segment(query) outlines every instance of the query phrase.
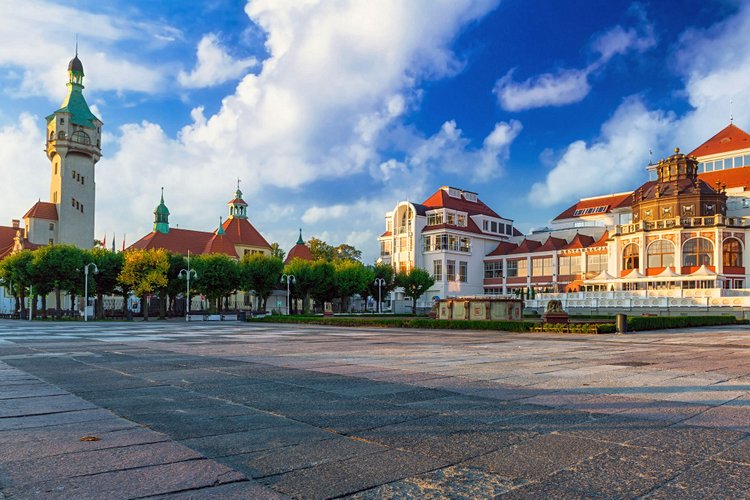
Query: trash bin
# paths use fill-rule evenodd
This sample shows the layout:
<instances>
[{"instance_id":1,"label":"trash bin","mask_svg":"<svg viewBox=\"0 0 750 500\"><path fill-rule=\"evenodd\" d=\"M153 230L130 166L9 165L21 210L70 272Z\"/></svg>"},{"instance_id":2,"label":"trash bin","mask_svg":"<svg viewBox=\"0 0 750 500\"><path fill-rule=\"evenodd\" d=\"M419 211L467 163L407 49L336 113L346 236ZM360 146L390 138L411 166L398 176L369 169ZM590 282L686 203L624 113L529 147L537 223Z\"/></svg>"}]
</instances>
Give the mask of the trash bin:
<instances>
[{"instance_id":1,"label":"trash bin","mask_svg":"<svg viewBox=\"0 0 750 500\"><path fill-rule=\"evenodd\" d=\"M627 333L627 314L616 314L616 330L617 334L623 334Z\"/></svg>"},{"instance_id":2,"label":"trash bin","mask_svg":"<svg viewBox=\"0 0 750 500\"><path fill-rule=\"evenodd\" d=\"M238 321L245 322L246 320L246 311L238 311L237 317Z\"/></svg>"}]
</instances>

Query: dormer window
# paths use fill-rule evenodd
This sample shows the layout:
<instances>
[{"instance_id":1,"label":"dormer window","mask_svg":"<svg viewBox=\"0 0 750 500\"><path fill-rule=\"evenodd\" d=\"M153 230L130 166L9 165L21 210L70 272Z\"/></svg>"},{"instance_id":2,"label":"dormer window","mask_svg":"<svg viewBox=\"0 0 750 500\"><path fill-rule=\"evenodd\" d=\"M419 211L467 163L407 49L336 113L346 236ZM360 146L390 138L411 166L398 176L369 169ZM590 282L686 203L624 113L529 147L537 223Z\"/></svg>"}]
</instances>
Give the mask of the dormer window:
<instances>
[{"instance_id":1,"label":"dormer window","mask_svg":"<svg viewBox=\"0 0 750 500\"><path fill-rule=\"evenodd\" d=\"M468 201L476 203L477 201L477 193L465 192L463 194L465 199Z\"/></svg>"},{"instance_id":2,"label":"dormer window","mask_svg":"<svg viewBox=\"0 0 750 500\"><path fill-rule=\"evenodd\" d=\"M448 195L454 198L460 198L460 192L458 189L452 188L449 187L447 193L448 191Z\"/></svg>"}]
</instances>

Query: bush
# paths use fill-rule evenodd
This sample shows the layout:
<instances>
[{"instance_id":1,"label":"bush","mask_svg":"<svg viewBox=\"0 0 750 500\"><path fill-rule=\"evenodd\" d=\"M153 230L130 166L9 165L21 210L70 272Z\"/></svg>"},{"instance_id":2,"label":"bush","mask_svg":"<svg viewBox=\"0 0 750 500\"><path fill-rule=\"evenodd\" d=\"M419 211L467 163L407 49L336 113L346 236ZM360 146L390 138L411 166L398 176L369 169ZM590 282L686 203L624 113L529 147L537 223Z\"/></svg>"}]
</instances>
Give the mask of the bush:
<instances>
[{"instance_id":1,"label":"bush","mask_svg":"<svg viewBox=\"0 0 750 500\"><path fill-rule=\"evenodd\" d=\"M725 315L721 316L666 316L668 317L645 316L641 317L637 316L628 317L628 331L638 331L662 329L677 328L684 328L704 326L731 325L738 323L737 317L730 315Z\"/></svg>"},{"instance_id":2,"label":"bush","mask_svg":"<svg viewBox=\"0 0 750 500\"><path fill-rule=\"evenodd\" d=\"M258 322L297 323L349 327L365 327L439 329L472 330L497 330L517 332L523 332L530 331L534 323L521 321L453 321L414 317L381 318L373 317L336 317L285 316L269 318L257 318L248 321Z\"/></svg>"}]
</instances>

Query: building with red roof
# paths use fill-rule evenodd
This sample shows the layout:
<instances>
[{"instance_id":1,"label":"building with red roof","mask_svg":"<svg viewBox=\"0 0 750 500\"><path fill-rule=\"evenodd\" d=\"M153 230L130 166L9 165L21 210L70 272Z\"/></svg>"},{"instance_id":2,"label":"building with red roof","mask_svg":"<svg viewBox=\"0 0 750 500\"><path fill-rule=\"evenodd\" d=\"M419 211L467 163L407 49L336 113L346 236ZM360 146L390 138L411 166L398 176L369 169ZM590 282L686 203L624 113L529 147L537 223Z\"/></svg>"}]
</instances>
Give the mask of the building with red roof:
<instances>
[{"instance_id":1,"label":"building with red roof","mask_svg":"<svg viewBox=\"0 0 750 500\"><path fill-rule=\"evenodd\" d=\"M314 261L313 256L310 249L305 242L302 237L302 228L299 231L299 237L295 245L288 252L284 261L285 265L292 261L292 260L296 258L309 261Z\"/></svg>"},{"instance_id":2,"label":"building with red roof","mask_svg":"<svg viewBox=\"0 0 750 500\"><path fill-rule=\"evenodd\" d=\"M163 188L160 202L154 210L154 223L152 232L142 237L128 248L141 249L163 248L173 253L185 255L195 255L213 253L222 253L238 259L247 254L258 253L271 254L271 247L266 240L249 221L247 215L247 204L242 198L242 193L238 186L233 199L228 202L229 212L227 220L220 223L217 229L211 232L173 228L169 224L169 217L170 213L164 202Z\"/></svg>"}]
</instances>

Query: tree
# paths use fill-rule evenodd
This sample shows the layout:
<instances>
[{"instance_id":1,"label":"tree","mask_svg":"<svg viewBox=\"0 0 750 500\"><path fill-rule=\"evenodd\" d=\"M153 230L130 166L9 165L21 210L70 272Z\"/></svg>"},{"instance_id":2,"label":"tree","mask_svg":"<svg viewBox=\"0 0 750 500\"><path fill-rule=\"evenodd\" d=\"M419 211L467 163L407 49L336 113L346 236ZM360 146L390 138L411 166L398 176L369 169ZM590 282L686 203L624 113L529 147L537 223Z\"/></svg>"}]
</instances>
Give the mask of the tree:
<instances>
[{"instance_id":1,"label":"tree","mask_svg":"<svg viewBox=\"0 0 750 500\"><path fill-rule=\"evenodd\" d=\"M374 272L366 267L358 261L348 260L341 260L334 264L336 279L336 294L341 300L341 313L347 309L347 299L356 294L365 295L369 282L374 280Z\"/></svg>"},{"instance_id":2,"label":"tree","mask_svg":"<svg viewBox=\"0 0 750 500\"><path fill-rule=\"evenodd\" d=\"M334 260L347 261L351 261L360 262L362 253L361 251L350 245L346 244L341 244L334 248Z\"/></svg>"},{"instance_id":3,"label":"tree","mask_svg":"<svg viewBox=\"0 0 750 500\"><path fill-rule=\"evenodd\" d=\"M193 265L198 276L195 281L196 290L206 296L209 301L211 311L221 311L220 299L228 296L235 291L239 289L240 283L240 268L238 262L225 254L216 253L212 254L201 255L195 258Z\"/></svg>"},{"instance_id":4,"label":"tree","mask_svg":"<svg viewBox=\"0 0 750 500\"><path fill-rule=\"evenodd\" d=\"M241 262L241 289L247 292L254 290L261 303L261 308L264 312L267 307L267 300L270 295L280 284L280 280L284 266L281 257L269 256L261 254L250 254L244 256Z\"/></svg>"},{"instance_id":5,"label":"tree","mask_svg":"<svg viewBox=\"0 0 750 500\"><path fill-rule=\"evenodd\" d=\"M311 237L307 244L309 248L314 261L321 260L327 261L329 262L333 260L335 256L335 249L324 241L314 237Z\"/></svg>"},{"instance_id":6,"label":"tree","mask_svg":"<svg viewBox=\"0 0 750 500\"><path fill-rule=\"evenodd\" d=\"M83 286L83 251L71 245L49 245L36 250L35 263L36 271L42 276L46 276L55 293L55 300L56 316L59 317L61 313L61 290L75 293Z\"/></svg>"},{"instance_id":7,"label":"tree","mask_svg":"<svg viewBox=\"0 0 750 500\"><path fill-rule=\"evenodd\" d=\"M16 299L16 310L20 310L21 317L26 317L26 308L25 303L26 293L26 289L33 286L32 265L33 255L30 250L23 250L7 257L0 261L0 277L5 281L5 286L11 288L11 293Z\"/></svg>"},{"instance_id":8,"label":"tree","mask_svg":"<svg viewBox=\"0 0 750 500\"><path fill-rule=\"evenodd\" d=\"M319 260L312 263L311 268L311 276L312 286L310 290L310 296L315 300L323 304L326 302L331 302L336 295L337 290L336 277L336 273L334 265L330 262Z\"/></svg>"},{"instance_id":9,"label":"tree","mask_svg":"<svg viewBox=\"0 0 750 500\"><path fill-rule=\"evenodd\" d=\"M275 242L271 244L271 256L280 259L283 263L284 257L285 259L286 252L280 247L279 243Z\"/></svg>"},{"instance_id":10,"label":"tree","mask_svg":"<svg viewBox=\"0 0 750 500\"><path fill-rule=\"evenodd\" d=\"M418 268L414 268L410 271L406 272L401 272L396 275L396 285L403 288L405 296L413 299L413 314L416 314L416 302L428 289L434 285L435 281L433 277L425 270Z\"/></svg>"},{"instance_id":11,"label":"tree","mask_svg":"<svg viewBox=\"0 0 750 500\"><path fill-rule=\"evenodd\" d=\"M185 257L179 254L169 253L168 255L169 267L167 273L167 284L158 290L160 310L159 308L160 319L165 319L167 312L168 308L171 315L176 297L186 288L184 279L180 279L179 275L180 271L187 268L187 261Z\"/></svg>"},{"instance_id":12,"label":"tree","mask_svg":"<svg viewBox=\"0 0 750 500\"><path fill-rule=\"evenodd\" d=\"M168 285L167 274L169 267L168 251L162 249L152 249L146 250L134 249L125 253L123 267L119 278L122 283L131 288L136 295L141 299L144 321L148 320L149 305L147 296Z\"/></svg>"},{"instance_id":13,"label":"tree","mask_svg":"<svg viewBox=\"0 0 750 500\"><path fill-rule=\"evenodd\" d=\"M292 276L296 278L290 288L293 292L293 297L302 299L303 305L303 312L307 314L308 310L310 293L315 283L316 278L313 269L313 262L298 258L293 258L284 268L283 273Z\"/></svg>"},{"instance_id":14,"label":"tree","mask_svg":"<svg viewBox=\"0 0 750 500\"><path fill-rule=\"evenodd\" d=\"M394 269L390 264L379 263L372 266L367 266L373 271L374 277L369 284L368 282L367 295L374 297L377 299L379 294L378 285L374 282L378 279L382 279L384 283L380 286L380 299L385 298L389 292L396 288L395 277L395 273ZM381 303L378 302L376 311L381 312Z\"/></svg>"},{"instance_id":15,"label":"tree","mask_svg":"<svg viewBox=\"0 0 750 500\"><path fill-rule=\"evenodd\" d=\"M113 252L104 248L94 248L88 252L88 262L93 262L96 266L98 271L93 280L93 288L88 288L96 293L96 317L100 319L104 319L104 295L114 295L120 284L119 278L124 264L124 254Z\"/></svg>"}]
</instances>

